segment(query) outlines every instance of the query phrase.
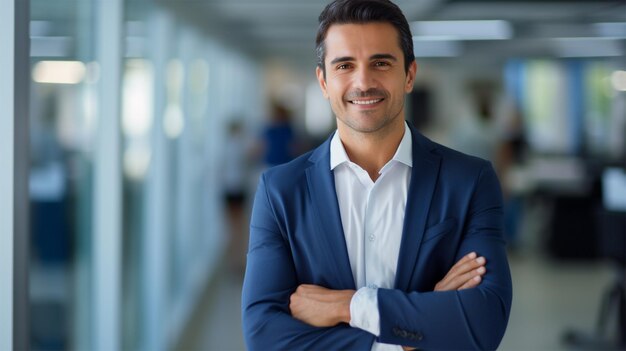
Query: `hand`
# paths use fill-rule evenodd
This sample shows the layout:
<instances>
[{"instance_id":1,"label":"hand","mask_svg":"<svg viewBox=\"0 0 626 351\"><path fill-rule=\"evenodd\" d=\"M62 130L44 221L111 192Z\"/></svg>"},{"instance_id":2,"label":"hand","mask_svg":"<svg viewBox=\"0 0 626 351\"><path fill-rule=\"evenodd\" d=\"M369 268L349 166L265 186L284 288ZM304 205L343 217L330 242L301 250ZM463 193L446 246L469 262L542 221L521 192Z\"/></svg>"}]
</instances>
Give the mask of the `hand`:
<instances>
[{"instance_id":1,"label":"hand","mask_svg":"<svg viewBox=\"0 0 626 351\"><path fill-rule=\"evenodd\" d=\"M434 290L437 291L459 290L476 287L481 282L482 278L486 271L485 265L487 260L483 257L477 257L477 253L473 252L465 256L454 265L443 279L437 283Z\"/></svg>"},{"instance_id":2,"label":"hand","mask_svg":"<svg viewBox=\"0 0 626 351\"><path fill-rule=\"evenodd\" d=\"M437 283L434 290L436 291L459 290L475 287L481 282L482 276L486 271L485 267L486 261L484 257L476 258L476 253L472 252L464 257L455 264L441 281ZM414 348L406 346L402 346L404 351L411 351L416 349Z\"/></svg>"},{"instance_id":3,"label":"hand","mask_svg":"<svg viewBox=\"0 0 626 351\"><path fill-rule=\"evenodd\" d=\"M299 286L296 290L290 297L290 309L293 317L310 325L318 327L329 327L334 326L342 322L349 323L350 319L350 303L355 290L332 290L320 286L303 284Z\"/></svg>"}]
</instances>

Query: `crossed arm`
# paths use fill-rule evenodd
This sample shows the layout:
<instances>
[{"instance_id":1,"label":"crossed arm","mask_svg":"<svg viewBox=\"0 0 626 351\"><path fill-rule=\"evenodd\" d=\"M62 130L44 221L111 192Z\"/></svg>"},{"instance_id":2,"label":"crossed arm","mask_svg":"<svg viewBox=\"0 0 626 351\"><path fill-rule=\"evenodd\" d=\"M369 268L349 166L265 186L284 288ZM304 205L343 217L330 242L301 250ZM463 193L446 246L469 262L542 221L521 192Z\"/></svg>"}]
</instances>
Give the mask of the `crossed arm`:
<instances>
[{"instance_id":1,"label":"crossed arm","mask_svg":"<svg viewBox=\"0 0 626 351\"><path fill-rule=\"evenodd\" d=\"M350 313L350 306L351 300L356 290L334 290L315 285L301 284L290 297L289 307L293 317L315 327L331 327L341 323L349 323L351 318ZM477 253L473 252L465 256L454 265L443 279L436 284L434 291L464 290L478 285L486 271L485 266L487 260L483 257L476 257Z\"/></svg>"},{"instance_id":2,"label":"crossed arm","mask_svg":"<svg viewBox=\"0 0 626 351\"><path fill-rule=\"evenodd\" d=\"M290 310L293 317L314 327L332 327L342 323L350 323L350 303L356 290L334 290L315 285L301 284L290 297ZM473 252L465 256L454 265L443 279L435 285L435 291L461 290L475 287L479 284L486 271L485 266L487 260L483 257L476 257L477 253ZM404 347L406 351L414 348Z\"/></svg>"}]
</instances>

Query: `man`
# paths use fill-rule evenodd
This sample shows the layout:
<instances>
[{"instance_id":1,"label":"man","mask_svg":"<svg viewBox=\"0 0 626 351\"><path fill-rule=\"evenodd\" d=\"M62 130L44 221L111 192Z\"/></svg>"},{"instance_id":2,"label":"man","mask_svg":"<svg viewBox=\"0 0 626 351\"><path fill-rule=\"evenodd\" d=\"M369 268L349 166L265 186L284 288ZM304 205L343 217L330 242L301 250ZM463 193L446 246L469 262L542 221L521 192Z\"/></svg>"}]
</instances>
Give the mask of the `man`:
<instances>
[{"instance_id":1,"label":"man","mask_svg":"<svg viewBox=\"0 0 626 351\"><path fill-rule=\"evenodd\" d=\"M405 122L404 95L411 91L416 73L411 34L406 19L397 6L386 0L335 0L321 13L317 39L318 66L316 71L319 83L337 118L337 132L321 146L289 163L270 169L263 174L256 194L252 217L247 268L243 291L243 322L245 339L249 350L329 350L438 349L496 349L505 331L511 304L511 280L502 237L502 199L497 177L488 162L453 151L428 140Z\"/></svg>"}]
</instances>

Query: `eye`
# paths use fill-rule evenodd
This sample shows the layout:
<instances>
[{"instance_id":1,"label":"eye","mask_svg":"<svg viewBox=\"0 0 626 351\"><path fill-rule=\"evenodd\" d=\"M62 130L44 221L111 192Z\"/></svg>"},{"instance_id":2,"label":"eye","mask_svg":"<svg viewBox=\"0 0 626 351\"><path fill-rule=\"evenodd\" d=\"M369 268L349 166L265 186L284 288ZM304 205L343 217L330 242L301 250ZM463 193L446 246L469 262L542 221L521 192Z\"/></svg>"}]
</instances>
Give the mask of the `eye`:
<instances>
[{"instance_id":1,"label":"eye","mask_svg":"<svg viewBox=\"0 0 626 351\"><path fill-rule=\"evenodd\" d=\"M375 61L374 64L375 67L380 67L384 68L389 67L392 65L388 62L384 61Z\"/></svg>"},{"instance_id":2,"label":"eye","mask_svg":"<svg viewBox=\"0 0 626 351\"><path fill-rule=\"evenodd\" d=\"M344 63L339 65L335 68L338 70L344 70L350 68L350 65L346 63Z\"/></svg>"}]
</instances>

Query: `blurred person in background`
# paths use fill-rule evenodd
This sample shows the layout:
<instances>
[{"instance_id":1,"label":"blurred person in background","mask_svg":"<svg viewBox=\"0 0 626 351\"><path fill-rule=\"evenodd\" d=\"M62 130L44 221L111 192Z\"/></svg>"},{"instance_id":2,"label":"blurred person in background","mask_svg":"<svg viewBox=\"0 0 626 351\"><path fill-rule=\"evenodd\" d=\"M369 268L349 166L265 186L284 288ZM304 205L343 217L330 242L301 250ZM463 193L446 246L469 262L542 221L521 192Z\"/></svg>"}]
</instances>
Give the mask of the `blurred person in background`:
<instances>
[{"instance_id":1,"label":"blurred person in background","mask_svg":"<svg viewBox=\"0 0 626 351\"><path fill-rule=\"evenodd\" d=\"M262 159L265 167L271 167L291 161L297 154L297 141L295 133L291 124L292 120L290 111L284 106L275 101L272 105L272 110L271 119L268 125L264 129L262 133L262 145L260 149L263 155Z\"/></svg>"},{"instance_id":2,"label":"blurred person in background","mask_svg":"<svg viewBox=\"0 0 626 351\"><path fill-rule=\"evenodd\" d=\"M72 276L71 272L73 241L70 212L72 199L68 176L68 171L70 151L59 137L57 96L55 90L46 90L43 95L43 103L39 112L40 118L33 118L31 125L31 166L29 184L31 219L31 243L32 251L29 281L31 292L29 299L29 310L33 317L30 327L30 336L31 348L39 350L54 350L67 349L69 344L67 339L71 328L71 319L68 311L71 304L71 295L66 292L71 283Z\"/></svg>"},{"instance_id":3,"label":"blurred person in background","mask_svg":"<svg viewBox=\"0 0 626 351\"><path fill-rule=\"evenodd\" d=\"M491 161L502 184L504 204L504 233L507 240L507 248L512 251L516 251L519 245L518 231L522 213L523 203L517 171L523 164L527 145L525 139L521 110L516 106L508 108L504 102L505 107L501 113L496 112L496 106L501 103L496 97L494 83L486 81L472 81L468 86L467 95L470 102L464 115L453 129L452 135L451 146L468 154Z\"/></svg>"},{"instance_id":4,"label":"blurred person in background","mask_svg":"<svg viewBox=\"0 0 626 351\"><path fill-rule=\"evenodd\" d=\"M245 257L247 237L245 229L247 222L245 214L245 210L247 199L249 166L250 154L250 149L243 123L236 118L228 124L228 132L224 149L222 174L224 187L224 199L226 206L229 230L228 259L231 270L237 274L243 274L245 267Z\"/></svg>"},{"instance_id":5,"label":"blurred person in background","mask_svg":"<svg viewBox=\"0 0 626 351\"><path fill-rule=\"evenodd\" d=\"M502 232L502 196L494 170L487 161L465 155L432 142L405 121L404 99L412 89L417 69L409 26L401 10L388 0L335 0L322 11L316 42L318 57L317 77L324 96L329 100L337 120L337 131L318 148L286 164L266 170L261 177L253 208L247 266L242 295L244 336L249 350L286 349L337 349L408 350L417 348L432 349L497 349L506 328L512 299L511 280Z\"/></svg>"},{"instance_id":6,"label":"blurred person in background","mask_svg":"<svg viewBox=\"0 0 626 351\"><path fill-rule=\"evenodd\" d=\"M42 111L41 119L37 120L32 124L31 133L32 156L31 161L31 171L29 183L30 189L33 245L37 259L41 264L58 265L64 265L69 264L70 256L70 244L68 216L67 211L69 194L67 184L68 180L67 163L68 151L60 142L57 135L56 116L56 97L52 91L46 97L46 102Z\"/></svg>"},{"instance_id":7,"label":"blurred person in background","mask_svg":"<svg viewBox=\"0 0 626 351\"><path fill-rule=\"evenodd\" d=\"M498 146L501 140L501 134L497 128L493 108L494 102L491 84L486 82L471 82L467 89L468 106L456 125L454 126L452 134L452 147L470 155L482 158L487 160L494 161L496 157Z\"/></svg>"},{"instance_id":8,"label":"blurred person in background","mask_svg":"<svg viewBox=\"0 0 626 351\"><path fill-rule=\"evenodd\" d=\"M520 230L520 222L523 216L524 194L525 193L524 184L520 170L524 167L528 146L524 129L523 118L520 107L514 106L505 123L501 142L499 143L495 158L495 167L502 184L504 203L504 231L507 242L508 249L512 251L518 251L520 244L519 232Z\"/></svg>"}]
</instances>

